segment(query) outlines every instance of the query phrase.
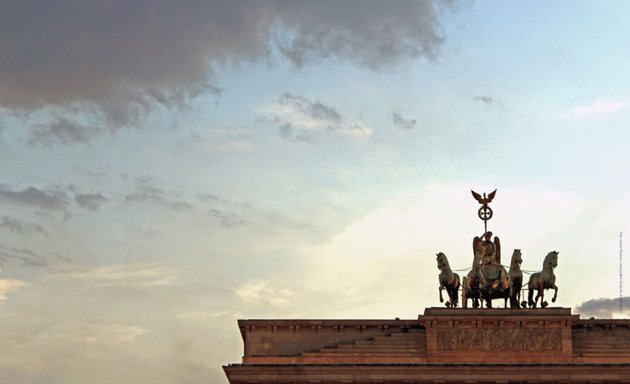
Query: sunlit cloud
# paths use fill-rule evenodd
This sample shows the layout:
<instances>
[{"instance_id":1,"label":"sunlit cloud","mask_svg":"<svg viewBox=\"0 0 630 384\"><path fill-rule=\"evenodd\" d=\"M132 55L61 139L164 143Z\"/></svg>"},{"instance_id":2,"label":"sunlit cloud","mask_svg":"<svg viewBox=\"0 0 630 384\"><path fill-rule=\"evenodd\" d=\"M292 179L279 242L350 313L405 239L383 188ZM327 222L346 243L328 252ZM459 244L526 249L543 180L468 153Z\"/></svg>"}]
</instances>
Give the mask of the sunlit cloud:
<instances>
[{"instance_id":1,"label":"sunlit cloud","mask_svg":"<svg viewBox=\"0 0 630 384\"><path fill-rule=\"evenodd\" d=\"M283 307L289 304L291 299L295 294L292 290L285 288L277 287L264 281L258 281L254 282L248 282L235 289L234 292L243 302L251 304L267 304L276 307Z\"/></svg>"},{"instance_id":2,"label":"sunlit cloud","mask_svg":"<svg viewBox=\"0 0 630 384\"><path fill-rule=\"evenodd\" d=\"M581 105L561 114L562 117L577 118L589 118L602 115L610 114L627 109L630 106L630 102L626 101L617 102L605 101L599 101L589 104Z\"/></svg>"},{"instance_id":3,"label":"sunlit cloud","mask_svg":"<svg viewBox=\"0 0 630 384\"><path fill-rule=\"evenodd\" d=\"M24 281L15 279L0 279L0 301L4 301L7 300L7 295L11 292L16 290L21 287L27 286L29 284Z\"/></svg>"},{"instance_id":4,"label":"sunlit cloud","mask_svg":"<svg viewBox=\"0 0 630 384\"><path fill-rule=\"evenodd\" d=\"M134 342L138 338L148 332L144 327L133 325L98 323L71 321L72 322L58 324L50 330L49 336L53 341L60 342L66 345L70 344L89 345L113 345L128 344Z\"/></svg>"},{"instance_id":5,"label":"sunlit cloud","mask_svg":"<svg viewBox=\"0 0 630 384\"><path fill-rule=\"evenodd\" d=\"M279 97L277 102L260 108L258 112L272 121L279 127L281 136L288 139L298 141L310 141L316 132L331 132L355 139L367 139L373 134L372 129L362 122L349 120L343 117L339 111L323 102L309 99L306 97L285 93Z\"/></svg>"},{"instance_id":6,"label":"sunlit cloud","mask_svg":"<svg viewBox=\"0 0 630 384\"><path fill-rule=\"evenodd\" d=\"M170 267L140 264L117 264L113 265L90 268L79 268L59 271L54 275L60 279L78 280L101 286L140 286L144 287L161 286L170 286L175 284L175 277L173 271Z\"/></svg>"}]
</instances>

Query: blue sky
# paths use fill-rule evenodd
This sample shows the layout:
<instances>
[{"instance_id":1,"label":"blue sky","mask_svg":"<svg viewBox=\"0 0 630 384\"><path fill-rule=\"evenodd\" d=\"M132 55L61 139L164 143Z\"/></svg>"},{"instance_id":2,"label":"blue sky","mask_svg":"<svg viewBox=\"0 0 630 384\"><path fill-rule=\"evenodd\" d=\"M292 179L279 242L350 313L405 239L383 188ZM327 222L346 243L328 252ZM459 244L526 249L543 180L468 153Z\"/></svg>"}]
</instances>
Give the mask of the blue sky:
<instances>
[{"instance_id":1,"label":"blue sky","mask_svg":"<svg viewBox=\"0 0 630 384\"><path fill-rule=\"evenodd\" d=\"M402 1L386 2L207 2L201 5L160 2L58 2L47 5L23 1L0 5L0 250L0 381L27 383L159 383L226 382L220 365L239 361L243 348L235 321L241 318L415 318L425 307L438 305L435 253L443 251L455 269L471 266L471 240L484 230L470 188L482 193L498 188L490 229L501 238L505 255L522 248L524 270L539 270L548 251L559 250L558 303L584 316L628 316L617 313L619 232L629 233L630 201L630 89L629 6L628 2Z\"/></svg>"}]
</instances>

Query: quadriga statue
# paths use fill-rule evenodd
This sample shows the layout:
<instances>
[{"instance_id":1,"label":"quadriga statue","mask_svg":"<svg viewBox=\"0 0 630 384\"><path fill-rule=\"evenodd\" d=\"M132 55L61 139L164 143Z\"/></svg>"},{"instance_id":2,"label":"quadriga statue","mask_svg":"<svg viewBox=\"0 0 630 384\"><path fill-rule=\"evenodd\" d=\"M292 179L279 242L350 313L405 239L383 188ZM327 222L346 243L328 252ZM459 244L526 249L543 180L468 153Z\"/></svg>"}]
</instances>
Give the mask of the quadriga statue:
<instances>
[{"instance_id":1,"label":"quadriga statue","mask_svg":"<svg viewBox=\"0 0 630 384\"><path fill-rule=\"evenodd\" d=\"M453 308L458 306L458 292L460 285L460 276L452 271L445 253L439 252L436 257L438 269L441 271L439 275L439 296L440 302L444 302L442 290L446 289L449 299L446 303L446 307Z\"/></svg>"},{"instance_id":2,"label":"quadriga statue","mask_svg":"<svg viewBox=\"0 0 630 384\"><path fill-rule=\"evenodd\" d=\"M553 251L548 253L543 262L543 271L532 274L530 277L528 285L528 303L529 307L535 308L540 297L540 305L543 309L549 304L544 299L544 290L549 289L554 289L554 295L552 299L552 303L556 301L558 291L558 287L555 285L556 277L553 270L557 267L558 259L558 251ZM532 297L535 289L538 292L534 300Z\"/></svg>"}]
</instances>

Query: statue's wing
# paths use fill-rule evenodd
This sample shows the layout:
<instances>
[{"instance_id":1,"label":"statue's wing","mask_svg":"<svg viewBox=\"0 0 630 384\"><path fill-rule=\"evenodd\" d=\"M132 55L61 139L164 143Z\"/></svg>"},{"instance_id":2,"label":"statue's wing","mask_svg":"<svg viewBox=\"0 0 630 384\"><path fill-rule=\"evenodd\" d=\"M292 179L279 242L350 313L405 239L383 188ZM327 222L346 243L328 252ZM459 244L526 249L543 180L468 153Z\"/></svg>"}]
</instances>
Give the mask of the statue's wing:
<instances>
[{"instance_id":1,"label":"statue's wing","mask_svg":"<svg viewBox=\"0 0 630 384\"><path fill-rule=\"evenodd\" d=\"M487 195L487 203L490 203L494 197L497 191L497 189L495 189L495 190Z\"/></svg>"},{"instance_id":2,"label":"statue's wing","mask_svg":"<svg viewBox=\"0 0 630 384\"><path fill-rule=\"evenodd\" d=\"M476 191L471 190L473 197L480 203L482 203L483 198L482 197L480 194L475 192Z\"/></svg>"},{"instance_id":3,"label":"statue's wing","mask_svg":"<svg viewBox=\"0 0 630 384\"><path fill-rule=\"evenodd\" d=\"M501 252L500 241L499 237L495 236L494 238L495 252L496 257L495 258L498 263L501 264Z\"/></svg>"}]
</instances>

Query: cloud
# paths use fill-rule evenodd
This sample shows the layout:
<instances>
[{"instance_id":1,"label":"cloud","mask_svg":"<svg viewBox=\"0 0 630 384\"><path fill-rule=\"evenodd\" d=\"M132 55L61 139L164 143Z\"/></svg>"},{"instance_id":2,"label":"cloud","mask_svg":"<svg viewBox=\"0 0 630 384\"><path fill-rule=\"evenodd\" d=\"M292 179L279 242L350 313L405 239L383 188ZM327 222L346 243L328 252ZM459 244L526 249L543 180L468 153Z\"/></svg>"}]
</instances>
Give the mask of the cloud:
<instances>
[{"instance_id":1,"label":"cloud","mask_svg":"<svg viewBox=\"0 0 630 384\"><path fill-rule=\"evenodd\" d=\"M125 201L135 203L141 203L145 202L154 203L170 209L181 211L182 210L187 210L193 208L190 204L184 201L175 200L167 198L159 194L146 192L141 192L139 193L133 193L125 196Z\"/></svg>"},{"instance_id":2,"label":"cloud","mask_svg":"<svg viewBox=\"0 0 630 384\"><path fill-rule=\"evenodd\" d=\"M48 236L48 234L40 224L26 222L16 218L4 216L0 217L0 228L5 228L11 232L24 235L25 234L37 233L42 234Z\"/></svg>"},{"instance_id":3,"label":"cloud","mask_svg":"<svg viewBox=\"0 0 630 384\"><path fill-rule=\"evenodd\" d=\"M101 131L99 128L88 125L82 125L63 117L58 117L53 120L46 123L36 125L32 131L29 141L30 145L51 145L59 143L89 143L94 135Z\"/></svg>"},{"instance_id":4,"label":"cloud","mask_svg":"<svg viewBox=\"0 0 630 384\"><path fill-rule=\"evenodd\" d=\"M630 106L630 102L626 101L622 102L598 101L591 104L578 106L572 109L567 112L561 114L562 117L577 118L587 118L594 117L600 115L608 114L620 111L626 109Z\"/></svg>"},{"instance_id":5,"label":"cloud","mask_svg":"<svg viewBox=\"0 0 630 384\"><path fill-rule=\"evenodd\" d=\"M244 302L250 304L256 304L271 305L277 307L283 307L288 305L291 299L295 294L292 290L273 286L267 282L263 281L259 281L255 282L248 282L239 287L234 289L234 293Z\"/></svg>"},{"instance_id":6,"label":"cloud","mask_svg":"<svg viewBox=\"0 0 630 384\"><path fill-rule=\"evenodd\" d=\"M148 332L144 327L136 325L94 323L88 322L72 321L67 323L56 324L49 331L46 337L50 338L49 342L64 345L73 345L77 348L88 346L120 346L135 342L138 338Z\"/></svg>"},{"instance_id":7,"label":"cloud","mask_svg":"<svg viewBox=\"0 0 630 384\"><path fill-rule=\"evenodd\" d=\"M88 142L92 136L106 130L135 125L145 113L156 108L180 106L202 93L220 94L223 90L216 85L215 71L217 67L276 56L286 58L296 67L323 60L347 61L375 70L379 70L420 58L436 58L445 40L439 19L444 9L455 10L455 0L408 1L391 4L378 1L310 2L302 1L288 2L279 0L238 2L210 1L191 3L141 0L132 2L60 1L44 5L28 0L4 4L0 17L0 44L3 48L3 62L0 68L0 107L19 113L45 110L64 115L34 128L31 142L36 143ZM73 121L87 114L102 122L100 129Z\"/></svg>"},{"instance_id":8,"label":"cloud","mask_svg":"<svg viewBox=\"0 0 630 384\"><path fill-rule=\"evenodd\" d=\"M576 312L584 318L593 317L598 318L609 319L621 316L630 317L630 297L624 297L622 298L624 305L622 314L619 310L619 298L603 298L591 299L584 302L576 307Z\"/></svg>"},{"instance_id":9,"label":"cloud","mask_svg":"<svg viewBox=\"0 0 630 384\"><path fill-rule=\"evenodd\" d=\"M10 292L27 285L24 281L12 279L0 279L0 301L5 301L7 298L7 294Z\"/></svg>"},{"instance_id":10,"label":"cloud","mask_svg":"<svg viewBox=\"0 0 630 384\"><path fill-rule=\"evenodd\" d=\"M96 194L76 194L74 197L76 203L82 208L92 210L97 210L100 206L102 204L110 200L100 193Z\"/></svg>"},{"instance_id":11,"label":"cloud","mask_svg":"<svg viewBox=\"0 0 630 384\"><path fill-rule=\"evenodd\" d=\"M219 220L224 227L229 228L233 228L247 223L247 221L239 217L236 213L232 212L227 212L214 208L209 210L210 215L215 218Z\"/></svg>"},{"instance_id":12,"label":"cloud","mask_svg":"<svg viewBox=\"0 0 630 384\"><path fill-rule=\"evenodd\" d=\"M54 274L57 278L84 281L99 286L115 287L126 286L139 286L143 287L164 286L169 286L175 284L175 277L172 268L161 266L142 264L117 264L100 267L70 269L58 271Z\"/></svg>"},{"instance_id":13,"label":"cloud","mask_svg":"<svg viewBox=\"0 0 630 384\"><path fill-rule=\"evenodd\" d=\"M494 104L496 101L491 96L485 95L475 95L473 98L474 100L482 102L488 105Z\"/></svg>"},{"instance_id":14,"label":"cloud","mask_svg":"<svg viewBox=\"0 0 630 384\"><path fill-rule=\"evenodd\" d=\"M68 204L68 197L66 193L58 189L46 191L33 187L29 187L22 190L18 190L6 185L0 185L0 200L11 203L26 206L49 210L56 210L60 211L65 209Z\"/></svg>"},{"instance_id":15,"label":"cloud","mask_svg":"<svg viewBox=\"0 0 630 384\"><path fill-rule=\"evenodd\" d=\"M394 125L395 126L399 128L409 130L414 128L417 122L416 119L408 119L403 117L400 113L396 112L395 111L392 115L392 121Z\"/></svg>"},{"instance_id":16,"label":"cloud","mask_svg":"<svg viewBox=\"0 0 630 384\"><path fill-rule=\"evenodd\" d=\"M7 298L7 294L18 289L18 288L29 285L27 283L21 280L11 279L0 279L0 301L5 301Z\"/></svg>"},{"instance_id":17,"label":"cloud","mask_svg":"<svg viewBox=\"0 0 630 384\"><path fill-rule=\"evenodd\" d=\"M482 95L477 95L473 96L473 100L476 101L483 103L487 105L495 105L499 107L501 109L505 111L505 109L501 103L497 100L494 98L490 96L485 94L480 94Z\"/></svg>"},{"instance_id":18,"label":"cloud","mask_svg":"<svg viewBox=\"0 0 630 384\"><path fill-rule=\"evenodd\" d=\"M28 248L8 247L0 245L0 263L4 264L4 262L15 260L20 261L23 266L38 267L46 266L48 264L48 260L43 256Z\"/></svg>"},{"instance_id":19,"label":"cloud","mask_svg":"<svg viewBox=\"0 0 630 384\"><path fill-rule=\"evenodd\" d=\"M125 196L125 201L129 203L149 203L156 204L169 209L180 211L192 209L192 205L185 201L173 198L169 192L157 186L157 182L151 178L147 177L138 177L135 180L138 191Z\"/></svg>"},{"instance_id":20,"label":"cloud","mask_svg":"<svg viewBox=\"0 0 630 384\"><path fill-rule=\"evenodd\" d=\"M319 131L334 132L348 137L360 139L371 137L372 130L364 124L360 122L347 122L337 110L319 101L313 101L301 96L295 95L288 93L284 93L278 99L277 103L263 107L258 111L279 125L281 136L287 139L298 141L311 141L313 132Z\"/></svg>"}]
</instances>

